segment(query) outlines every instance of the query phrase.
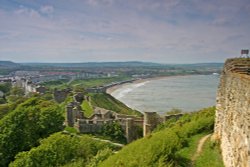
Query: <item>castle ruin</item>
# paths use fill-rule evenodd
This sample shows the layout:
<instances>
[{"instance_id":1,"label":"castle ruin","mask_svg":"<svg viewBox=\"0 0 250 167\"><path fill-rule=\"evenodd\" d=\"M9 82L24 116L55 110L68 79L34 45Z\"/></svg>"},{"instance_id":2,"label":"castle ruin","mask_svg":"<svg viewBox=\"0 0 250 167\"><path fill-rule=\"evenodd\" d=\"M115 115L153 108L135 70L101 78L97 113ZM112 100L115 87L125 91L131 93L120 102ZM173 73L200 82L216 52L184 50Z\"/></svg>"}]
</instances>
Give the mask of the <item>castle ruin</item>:
<instances>
[{"instance_id":1,"label":"castle ruin","mask_svg":"<svg viewBox=\"0 0 250 167\"><path fill-rule=\"evenodd\" d=\"M135 116L120 114L113 112L114 111L103 109L105 108L94 107L94 113L88 118L84 116L84 110L83 112L81 108L79 102L74 101L74 102L69 103L66 107L66 125L76 128L80 133L100 133L104 125L110 123L114 122L118 122L121 126L125 134L123 135L125 136L128 143L138 138L139 137L137 133L134 131L139 127L143 128L142 127L143 122L142 118Z\"/></svg>"},{"instance_id":2,"label":"castle ruin","mask_svg":"<svg viewBox=\"0 0 250 167\"><path fill-rule=\"evenodd\" d=\"M100 133L104 125L110 123L116 122L120 124L124 132L124 136L126 137L127 143L129 143L141 137L138 133L139 129L143 129L143 136L150 134L157 126L159 124L171 118L175 118L178 119L183 114L178 114L161 117L155 112L144 112L144 118L133 115L119 114L113 111L98 107L94 107L94 113L88 118L84 116L84 112L79 105L82 103L83 98L87 100L90 99L82 94L77 93L74 97L74 102L70 102L66 107L66 122L65 120L66 125L72 127L76 128L78 132L83 133Z\"/></svg>"}]
</instances>

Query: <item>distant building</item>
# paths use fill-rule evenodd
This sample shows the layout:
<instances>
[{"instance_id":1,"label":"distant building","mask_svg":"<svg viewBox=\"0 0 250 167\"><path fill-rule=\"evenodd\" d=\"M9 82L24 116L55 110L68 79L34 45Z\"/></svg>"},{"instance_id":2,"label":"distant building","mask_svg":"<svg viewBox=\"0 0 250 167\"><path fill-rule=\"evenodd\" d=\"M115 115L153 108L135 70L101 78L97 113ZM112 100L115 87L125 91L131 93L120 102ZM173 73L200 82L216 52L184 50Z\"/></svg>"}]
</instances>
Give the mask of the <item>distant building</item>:
<instances>
[{"instance_id":1,"label":"distant building","mask_svg":"<svg viewBox=\"0 0 250 167\"><path fill-rule=\"evenodd\" d=\"M15 77L15 80L12 81L12 86L15 86L20 87L24 89L25 94L31 93L35 93L44 94L46 92L46 88L45 87L32 82L31 80L21 77Z\"/></svg>"}]
</instances>

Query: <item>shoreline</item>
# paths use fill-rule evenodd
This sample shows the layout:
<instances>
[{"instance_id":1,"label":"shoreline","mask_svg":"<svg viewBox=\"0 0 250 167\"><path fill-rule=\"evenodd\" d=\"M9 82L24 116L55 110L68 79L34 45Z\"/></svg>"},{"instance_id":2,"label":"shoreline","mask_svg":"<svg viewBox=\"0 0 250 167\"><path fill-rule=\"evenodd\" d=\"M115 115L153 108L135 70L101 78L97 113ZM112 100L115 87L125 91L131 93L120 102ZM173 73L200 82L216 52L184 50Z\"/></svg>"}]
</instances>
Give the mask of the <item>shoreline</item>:
<instances>
[{"instance_id":1,"label":"shoreline","mask_svg":"<svg viewBox=\"0 0 250 167\"><path fill-rule=\"evenodd\" d=\"M158 80L167 78L172 77L188 76L193 76L191 75L174 75L170 76L159 76L148 78L141 79L137 79L129 83L124 83L117 85L113 86L109 88L105 91L106 93L111 95L112 96L111 94L118 89L122 88L122 87L127 85L134 84L143 83L149 81ZM115 98L114 95L113 97Z\"/></svg>"},{"instance_id":2,"label":"shoreline","mask_svg":"<svg viewBox=\"0 0 250 167\"><path fill-rule=\"evenodd\" d=\"M156 81L158 80L170 78L171 81L171 78L175 78L177 77L179 78L191 76L207 76L203 74L200 74L196 75L178 75L166 76L162 76L147 78L141 79L137 79L133 81L128 83L124 83L117 85L111 87L107 89L106 90L105 92L113 97L118 100L120 100L115 97L116 96L112 96L114 95L113 92L119 89L121 89L121 90L127 86L130 85L148 82L152 81ZM129 106L128 107L138 111L142 113L144 112L143 110L145 109L140 109L130 106L127 105L129 104L127 104L123 102L125 105ZM196 108L191 110L190 111L195 111L199 109L205 108L207 106L202 106L197 109ZM190 112L189 111L189 110L190 109L185 110L180 107L176 107L176 108L180 108L184 111ZM212 105L207 105L210 106ZM171 110L170 108L169 110ZM157 110L156 112L158 112ZM185 106L184 107L185 109Z\"/></svg>"}]
</instances>

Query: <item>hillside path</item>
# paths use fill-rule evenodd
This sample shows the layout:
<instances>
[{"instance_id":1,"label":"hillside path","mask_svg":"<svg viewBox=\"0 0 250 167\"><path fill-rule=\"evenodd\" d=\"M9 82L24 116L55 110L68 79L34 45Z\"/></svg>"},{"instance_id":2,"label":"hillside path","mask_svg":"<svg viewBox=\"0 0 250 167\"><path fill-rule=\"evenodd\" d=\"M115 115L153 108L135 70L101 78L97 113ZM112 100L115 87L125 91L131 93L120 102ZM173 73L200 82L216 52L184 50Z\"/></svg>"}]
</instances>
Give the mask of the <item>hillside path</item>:
<instances>
[{"instance_id":1,"label":"hillside path","mask_svg":"<svg viewBox=\"0 0 250 167\"><path fill-rule=\"evenodd\" d=\"M200 139L199 142L197 149L195 153L192 158L192 162L194 162L198 156L199 156L202 151L203 146L205 142L211 135L212 134L209 134L205 136Z\"/></svg>"},{"instance_id":2,"label":"hillside path","mask_svg":"<svg viewBox=\"0 0 250 167\"><path fill-rule=\"evenodd\" d=\"M124 145L125 144L116 143L109 140L102 139L94 137L92 137L92 139L104 142L112 144L119 147L123 147Z\"/></svg>"},{"instance_id":3,"label":"hillside path","mask_svg":"<svg viewBox=\"0 0 250 167\"><path fill-rule=\"evenodd\" d=\"M96 137L92 137L93 141L94 140L100 141L112 144L119 147L124 147L124 144L116 143L109 140L101 139ZM70 133L70 132L64 130L64 131L61 132L68 135L73 135L78 137L82 137L79 135Z\"/></svg>"}]
</instances>

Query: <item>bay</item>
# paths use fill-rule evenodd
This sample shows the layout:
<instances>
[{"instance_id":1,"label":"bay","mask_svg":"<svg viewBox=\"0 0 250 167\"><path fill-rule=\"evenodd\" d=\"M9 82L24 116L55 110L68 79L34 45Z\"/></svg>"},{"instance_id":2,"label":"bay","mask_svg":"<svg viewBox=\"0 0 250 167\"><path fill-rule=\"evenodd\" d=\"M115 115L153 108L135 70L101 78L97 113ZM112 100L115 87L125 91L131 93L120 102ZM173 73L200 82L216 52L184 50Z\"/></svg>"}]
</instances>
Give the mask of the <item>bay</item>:
<instances>
[{"instance_id":1,"label":"bay","mask_svg":"<svg viewBox=\"0 0 250 167\"><path fill-rule=\"evenodd\" d=\"M158 112L160 115L175 108L180 109L185 112L196 111L203 108L215 105L217 88L219 83L219 75L191 75L189 76L174 76L162 78L161 79L151 80L139 83L134 83L123 85L117 89L112 92L111 95L124 103L131 108L136 109L142 112Z\"/></svg>"}]
</instances>

